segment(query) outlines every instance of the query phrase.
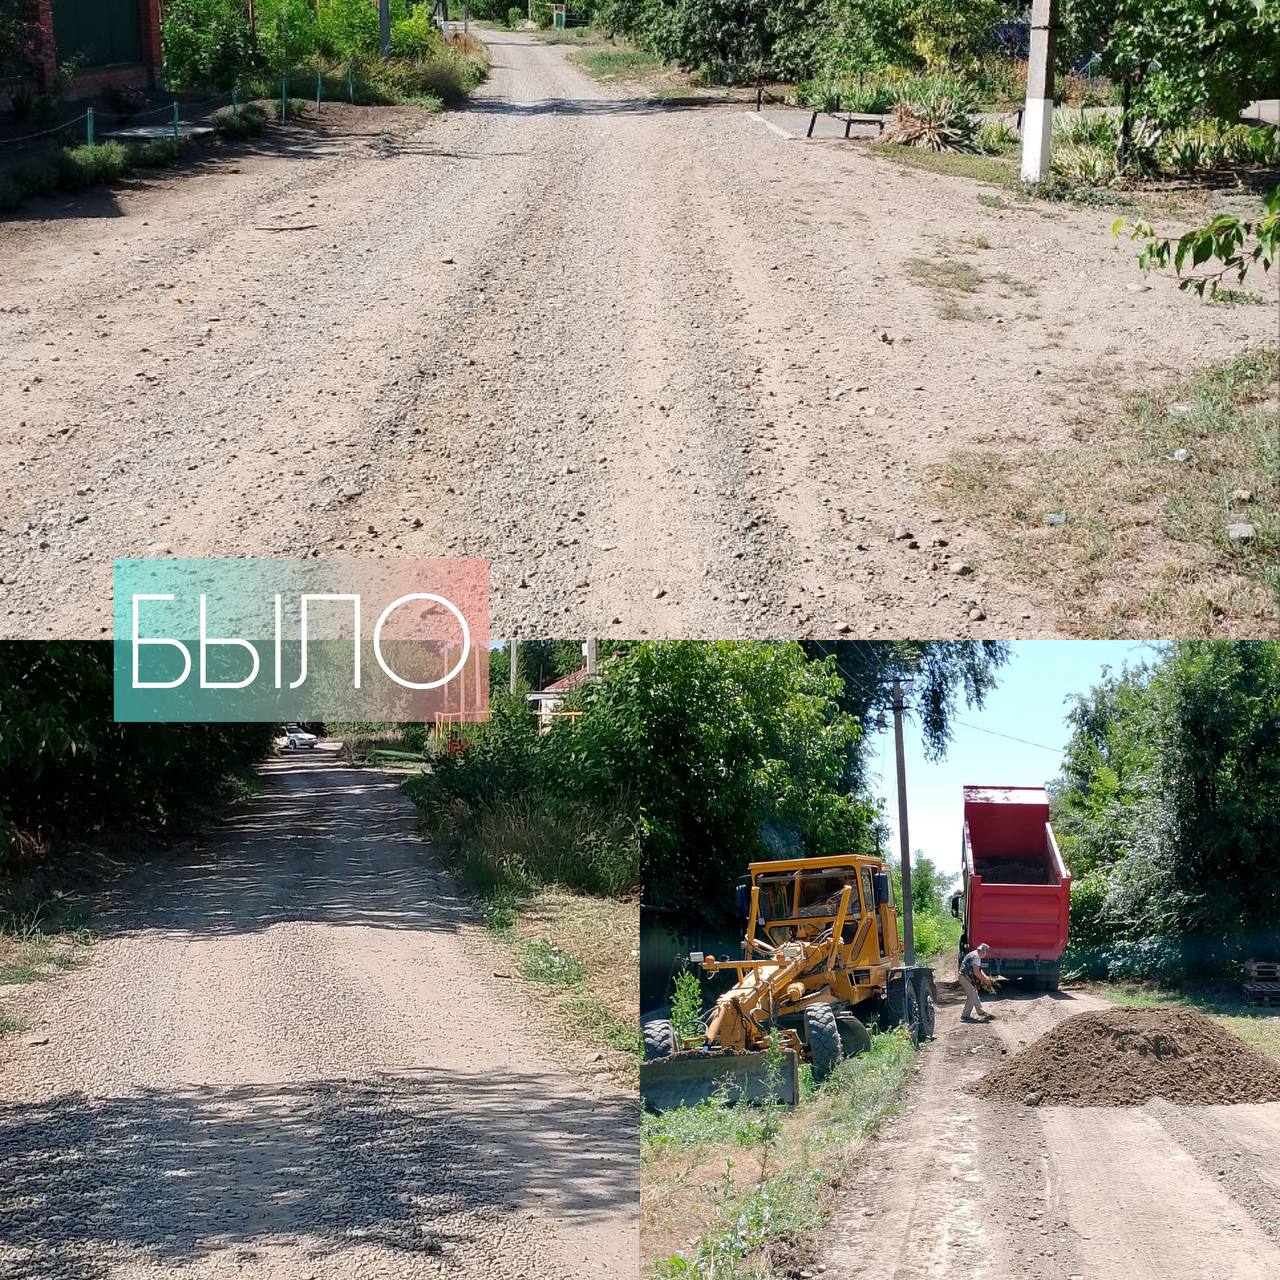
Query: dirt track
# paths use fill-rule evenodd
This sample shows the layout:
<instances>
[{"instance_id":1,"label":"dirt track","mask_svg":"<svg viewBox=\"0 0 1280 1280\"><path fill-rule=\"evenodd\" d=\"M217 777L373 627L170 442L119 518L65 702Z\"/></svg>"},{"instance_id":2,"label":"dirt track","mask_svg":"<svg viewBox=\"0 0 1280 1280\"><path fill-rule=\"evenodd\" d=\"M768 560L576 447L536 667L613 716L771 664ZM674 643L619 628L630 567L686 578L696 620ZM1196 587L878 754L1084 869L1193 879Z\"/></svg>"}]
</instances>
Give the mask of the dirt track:
<instances>
[{"instance_id":1,"label":"dirt track","mask_svg":"<svg viewBox=\"0 0 1280 1280\"><path fill-rule=\"evenodd\" d=\"M531 1014L493 978L495 959L455 889L424 855L407 803L387 778L340 767L323 751L267 765L268 787L204 847L165 872L148 867L94 918L103 935L84 970L15 990L14 1010L28 1026L0 1051L0 1276L7 1280L168 1280L172 1276L268 1280L365 1280L370 1276L633 1280L637 1247L636 1104L602 1085L595 1097L556 1061Z\"/></svg>"},{"instance_id":2,"label":"dirt track","mask_svg":"<svg viewBox=\"0 0 1280 1280\"><path fill-rule=\"evenodd\" d=\"M1165 284L1142 292L1131 246L1109 235L1109 211L980 207L973 183L907 170L855 148L784 142L739 106L670 103L602 88L528 34L493 32L494 74L470 109L440 118L332 110L326 127L301 126L278 151L270 144L208 161L197 173L156 177L114 196L38 204L0 228L0 636L100 636L110 628L110 558L120 555L474 554L492 557L494 633L716 636L802 634L936 635L1061 633L1063 621L1014 574L1002 575L981 535L942 515L927 470L957 446L1065 441L1067 416L1084 408L1104 427L1110 393L1230 354L1275 328L1267 307L1206 310ZM933 259L962 232L981 232L982 321L940 319L937 296L904 269L910 258ZM948 557L974 565L964 580L947 573ZM899 520L910 526L920 549L893 537Z\"/></svg>"},{"instance_id":3,"label":"dirt track","mask_svg":"<svg viewBox=\"0 0 1280 1280\"><path fill-rule=\"evenodd\" d=\"M981 1101L961 1088L1074 1012L1105 1007L1098 999L1076 992L991 1001L999 1021L985 1026L963 1024L955 990L944 988L937 1042L927 1055L910 1111L886 1127L859 1162L869 1176L848 1186L843 1209L828 1229L825 1276L832 1280L936 1280L963 1275L973 1280L1184 1280L1260 1280L1280 1274L1280 1105L1181 1107L1157 1100L1132 1108L1037 1107Z\"/></svg>"}]
</instances>

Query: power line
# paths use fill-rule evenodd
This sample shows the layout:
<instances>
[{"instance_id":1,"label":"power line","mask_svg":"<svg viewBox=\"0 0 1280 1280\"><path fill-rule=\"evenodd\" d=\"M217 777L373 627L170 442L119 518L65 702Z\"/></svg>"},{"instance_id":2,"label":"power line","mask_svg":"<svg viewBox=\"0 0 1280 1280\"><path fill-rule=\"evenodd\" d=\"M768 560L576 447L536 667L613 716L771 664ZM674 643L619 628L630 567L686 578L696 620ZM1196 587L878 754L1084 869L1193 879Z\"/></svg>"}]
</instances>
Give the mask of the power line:
<instances>
[{"instance_id":1,"label":"power line","mask_svg":"<svg viewBox=\"0 0 1280 1280\"><path fill-rule=\"evenodd\" d=\"M1065 749L1049 746L968 723L956 720L955 724L980 732L999 737L1060 755L1064 753Z\"/></svg>"}]
</instances>

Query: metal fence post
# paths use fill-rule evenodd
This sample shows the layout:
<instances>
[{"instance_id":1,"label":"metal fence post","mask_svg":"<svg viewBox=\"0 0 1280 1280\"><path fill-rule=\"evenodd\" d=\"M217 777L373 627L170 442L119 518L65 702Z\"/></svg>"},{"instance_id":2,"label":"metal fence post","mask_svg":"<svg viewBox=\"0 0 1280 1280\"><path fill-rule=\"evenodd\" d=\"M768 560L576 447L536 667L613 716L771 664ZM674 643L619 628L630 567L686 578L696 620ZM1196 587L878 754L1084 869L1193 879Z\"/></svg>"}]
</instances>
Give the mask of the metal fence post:
<instances>
[{"instance_id":1,"label":"metal fence post","mask_svg":"<svg viewBox=\"0 0 1280 1280\"><path fill-rule=\"evenodd\" d=\"M288 78L287 72L282 74L280 116L280 122L285 122L287 118L287 100Z\"/></svg>"},{"instance_id":2,"label":"metal fence post","mask_svg":"<svg viewBox=\"0 0 1280 1280\"><path fill-rule=\"evenodd\" d=\"M173 103L172 116L173 136L175 141L180 140L180 127L179 129L180 110L178 101L175 99Z\"/></svg>"},{"instance_id":3,"label":"metal fence post","mask_svg":"<svg viewBox=\"0 0 1280 1280\"><path fill-rule=\"evenodd\" d=\"M349 98L352 105L354 105L354 70L353 65L349 64L348 71L348 77Z\"/></svg>"},{"instance_id":4,"label":"metal fence post","mask_svg":"<svg viewBox=\"0 0 1280 1280\"><path fill-rule=\"evenodd\" d=\"M237 90L234 86L231 92L231 99L232 113L233 117L238 117L239 112L238 105L238 94Z\"/></svg>"},{"instance_id":5,"label":"metal fence post","mask_svg":"<svg viewBox=\"0 0 1280 1280\"><path fill-rule=\"evenodd\" d=\"M86 111L86 145L92 148L95 144L95 125L94 108L90 105Z\"/></svg>"},{"instance_id":6,"label":"metal fence post","mask_svg":"<svg viewBox=\"0 0 1280 1280\"><path fill-rule=\"evenodd\" d=\"M316 101L317 113L319 113L322 96L322 74L318 69L316 77Z\"/></svg>"}]
</instances>

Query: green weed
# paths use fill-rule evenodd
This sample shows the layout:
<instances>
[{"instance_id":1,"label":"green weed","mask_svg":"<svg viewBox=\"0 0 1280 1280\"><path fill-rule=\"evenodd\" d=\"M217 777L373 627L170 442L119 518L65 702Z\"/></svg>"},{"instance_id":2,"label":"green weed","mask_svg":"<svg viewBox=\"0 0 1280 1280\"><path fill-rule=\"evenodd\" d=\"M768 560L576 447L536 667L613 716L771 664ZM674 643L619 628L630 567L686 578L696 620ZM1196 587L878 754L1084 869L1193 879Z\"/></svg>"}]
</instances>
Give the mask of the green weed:
<instances>
[{"instance_id":1,"label":"green weed","mask_svg":"<svg viewBox=\"0 0 1280 1280\"><path fill-rule=\"evenodd\" d=\"M578 985L585 977L585 969L577 958L544 939L529 940L523 939L517 943L517 955L520 973L527 980L554 987L570 987Z\"/></svg>"}]
</instances>

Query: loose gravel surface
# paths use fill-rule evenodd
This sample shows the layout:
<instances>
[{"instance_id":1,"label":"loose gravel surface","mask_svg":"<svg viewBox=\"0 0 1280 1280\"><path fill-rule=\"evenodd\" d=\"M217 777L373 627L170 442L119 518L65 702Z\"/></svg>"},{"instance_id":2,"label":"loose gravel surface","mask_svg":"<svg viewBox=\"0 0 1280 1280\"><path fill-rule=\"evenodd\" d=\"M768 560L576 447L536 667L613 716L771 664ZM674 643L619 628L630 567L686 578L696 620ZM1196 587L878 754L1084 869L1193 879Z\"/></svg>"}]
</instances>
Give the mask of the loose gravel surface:
<instances>
[{"instance_id":1,"label":"loose gravel surface","mask_svg":"<svg viewBox=\"0 0 1280 1280\"><path fill-rule=\"evenodd\" d=\"M1003 1103L977 1099L965 1087L1016 1062L1019 1053L1074 1015L1095 1017L1109 1006L1096 997L1076 990L1029 997L1006 987L1004 996L988 1003L998 1020L977 1026L959 1021L963 998L952 982L940 985L939 1032L912 1087L908 1110L877 1134L851 1177L845 1206L827 1230L819 1263L827 1280L947 1280L958 1275L984 1280L1206 1280L1212 1274L1259 1280L1280 1274L1280 1186L1273 1175L1280 1157L1280 1103L1184 1107L1158 1098L1130 1107Z\"/></svg>"},{"instance_id":2,"label":"loose gravel surface","mask_svg":"<svg viewBox=\"0 0 1280 1280\"><path fill-rule=\"evenodd\" d=\"M169 1280L173 1277L314 1280L420 1277L633 1280L637 1254L636 1100L568 1070L540 1030L540 1018L494 976L496 961L465 900L423 851L412 812L391 778L341 767L329 750L268 764L266 788L204 846L170 866L144 868L124 882L94 917L102 937L81 970L5 994L26 1028L0 1042L0 1276L7 1280Z\"/></svg>"},{"instance_id":3,"label":"loose gravel surface","mask_svg":"<svg viewBox=\"0 0 1280 1280\"><path fill-rule=\"evenodd\" d=\"M492 558L494 633L640 635L1043 635L1065 630L1053 604L1003 563L987 536L946 516L929 469L958 447L1070 442L1066 422L1084 408L1105 432L1111 389L1164 379L1271 335L1268 308L1210 309L1137 275L1132 246L1109 235L1110 211L978 203L989 187L898 166L855 146L786 142L737 105L665 99L598 85L528 33L491 32L494 72L469 109L437 118L331 108L325 122L106 197L40 204L0 226L0 635L97 637L110 629L110 559L122 555L478 554ZM979 263L983 320L943 319L939 293L918 268L947 250Z\"/></svg>"}]
</instances>

